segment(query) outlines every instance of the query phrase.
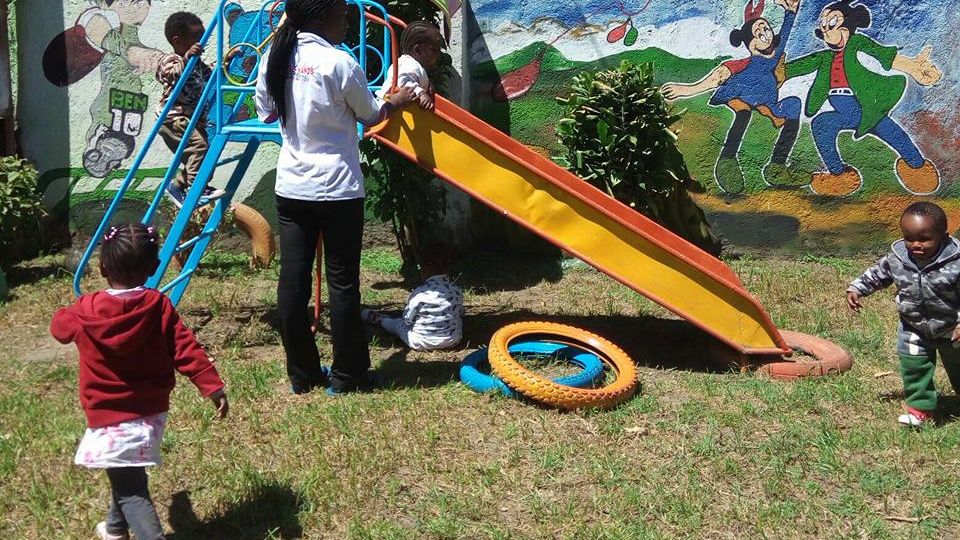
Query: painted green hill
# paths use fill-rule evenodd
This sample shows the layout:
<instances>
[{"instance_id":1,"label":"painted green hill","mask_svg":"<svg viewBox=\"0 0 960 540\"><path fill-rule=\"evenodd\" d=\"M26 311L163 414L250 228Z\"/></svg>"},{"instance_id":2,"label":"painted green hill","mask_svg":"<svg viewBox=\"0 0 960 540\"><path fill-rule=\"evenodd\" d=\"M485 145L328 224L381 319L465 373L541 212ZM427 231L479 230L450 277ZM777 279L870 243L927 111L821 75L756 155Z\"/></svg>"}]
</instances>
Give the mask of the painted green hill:
<instances>
[{"instance_id":1,"label":"painted green hill","mask_svg":"<svg viewBox=\"0 0 960 540\"><path fill-rule=\"evenodd\" d=\"M707 59L683 59L659 48L633 49L590 62L572 60L568 59L556 48L543 42L536 42L497 59L479 63L471 68L471 78L482 80L495 79L528 64L537 58L541 57L541 69L545 72L587 69L602 69L618 65L625 59L635 63L651 62L663 69L662 74L672 80L694 80L701 77L725 58Z\"/></svg>"},{"instance_id":2,"label":"painted green hill","mask_svg":"<svg viewBox=\"0 0 960 540\"><path fill-rule=\"evenodd\" d=\"M524 66L535 60L536 58L541 57L543 69L551 71L573 69L588 63L568 59L557 49L543 42L535 42L521 49L512 52L505 56L477 64L471 68L471 77L484 79L504 74Z\"/></svg>"},{"instance_id":3,"label":"painted green hill","mask_svg":"<svg viewBox=\"0 0 960 540\"><path fill-rule=\"evenodd\" d=\"M629 50L591 62L569 60L557 49L543 42L537 42L495 60L480 63L471 70L472 83L475 90L471 105L472 110L486 121L501 128L526 144L555 149L554 125L562 116L562 106L556 103L555 97L566 93L572 77L585 70L601 70L617 66L624 60L636 63L650 62L654 64L658 83L670 81L691 81L700 78L723 59L694 60L683 59L659 48ZM541 57L541 73L535 85L528 94L509 103L497 102L492 97L492 89L502 76L528 64Z\"/></svg>"}]
</instances>

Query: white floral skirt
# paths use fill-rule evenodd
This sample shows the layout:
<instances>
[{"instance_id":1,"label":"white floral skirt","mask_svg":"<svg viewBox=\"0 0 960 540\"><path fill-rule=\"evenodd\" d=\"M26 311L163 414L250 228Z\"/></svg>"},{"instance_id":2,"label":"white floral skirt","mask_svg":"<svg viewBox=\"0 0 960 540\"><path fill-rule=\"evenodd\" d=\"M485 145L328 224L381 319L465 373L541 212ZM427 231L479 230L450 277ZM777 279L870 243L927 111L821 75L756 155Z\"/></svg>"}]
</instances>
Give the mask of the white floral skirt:
<instances>
[{"instance_id":1,"label":"white floral skirt","mask_svg":"<svg viewBox=\"0 0 960 540\"><path fill-rule=\"evenodd\" d=\"M87 428L76 452L74 464L90 468L111 468L160 465L160 448L167 416L167 411L153 415L98 428Z\"/></svg>"}]
</instances>

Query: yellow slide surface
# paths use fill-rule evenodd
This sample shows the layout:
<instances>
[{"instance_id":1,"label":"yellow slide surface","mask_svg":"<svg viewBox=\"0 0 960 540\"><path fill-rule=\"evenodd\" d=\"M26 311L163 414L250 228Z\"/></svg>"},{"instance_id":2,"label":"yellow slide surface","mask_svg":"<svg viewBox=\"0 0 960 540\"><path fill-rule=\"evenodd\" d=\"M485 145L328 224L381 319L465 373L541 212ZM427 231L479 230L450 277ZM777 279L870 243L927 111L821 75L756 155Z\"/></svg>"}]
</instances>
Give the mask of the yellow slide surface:
<instances>
[{"instance_id":1,"label":"yellow slide surface","mask_svg":"<svg viewBox=\"0 0 960 540\"><path fill-rule=\"evenodd\" d=\"M785 354L790 350L762 306L745 290L736 275L724 263L610 197L559 166L438 95L436 111L429 112L410 106L398 112L384 125L375 128L375 138L396 151L566 251L663 306L735 348L747 354Z\"/></svg>"}]
</instances>

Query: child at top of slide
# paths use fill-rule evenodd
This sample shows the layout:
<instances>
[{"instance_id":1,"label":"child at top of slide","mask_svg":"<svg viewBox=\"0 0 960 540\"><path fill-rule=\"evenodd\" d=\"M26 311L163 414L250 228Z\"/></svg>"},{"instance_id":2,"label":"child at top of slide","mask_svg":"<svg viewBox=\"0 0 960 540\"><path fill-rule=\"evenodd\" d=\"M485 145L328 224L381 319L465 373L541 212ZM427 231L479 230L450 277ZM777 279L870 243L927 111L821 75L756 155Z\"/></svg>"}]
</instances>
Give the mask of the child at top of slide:
<instances>
[{"instance_id":1,"label":"child at top of slide","mask_svg":"<svg viewBox=\"0 0 960 540\"><path fill-rule=\"evenodd\" d=\"M424 110L432 110L434 106L434 90L428 75L428 71L434 68L438 61L444 41L439 29L433 24L423 21L414 21L403 31L400 46L402 54L398 59L397 86L412 88L418 103ZM378 95L382 100L393 84L393 70L394 66L390 66Z\"/></svg>"}]
</instances>

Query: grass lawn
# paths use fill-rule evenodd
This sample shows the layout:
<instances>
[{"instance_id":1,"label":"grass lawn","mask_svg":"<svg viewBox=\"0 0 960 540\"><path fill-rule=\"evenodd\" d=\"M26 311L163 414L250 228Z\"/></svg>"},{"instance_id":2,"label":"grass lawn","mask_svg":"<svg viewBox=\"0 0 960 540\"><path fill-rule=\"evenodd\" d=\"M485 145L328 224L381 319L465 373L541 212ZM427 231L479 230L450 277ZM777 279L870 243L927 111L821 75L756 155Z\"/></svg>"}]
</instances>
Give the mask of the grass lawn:
<instances>
[{"instance_id":1,"label":"grass lawn","mask_svg":"<svg viewBox=\"0 0 960 540\"><path fill-rule=\"evenodd\" d=\"M355 539L692 538L960 538L960 424L950 422L914 433L896 426L902 396L893 353L895 310L889 293L870 298L861 317L849 315L841 303L844 286L869 260L808 257L791 260L744 258L730 263L780 326L832 338L855 353L854 370L835 378L788 383L705 368L705 340L693 329L617 283L583 265L480 253L457 264L467 295L466 339L462 350L432 354L409 353L382 333L371 331L371 354L390 387L375 394L328 398L321 392L299 397L289 394L275 322L276 267L255 273L246 269L246 257L215 252L180 308L210 351L228 384L232 415L223 424L211 420L213 409L182 377L176 389L163 449L165 463L151 472L151 490L171 539L346 538ZM76 350L56 344L47 332L51 311L69 301L69 275L56 271L59 259L50 257L22 265L10 273L13 298L0 309L0 530L5 538L88 538L106 510L108 491L105 475L72 466L72 457L85 423L76 395ZM457 381L457 361L504 323L528 319L556 320L599 332L628 351L640 367L641 392L615 411L561 413L524 402L474 394ZM391 247L369 247L363 258L363 298L368 305L399 310L407 293L398 276L399 259ZM960 404L938 371L945 410L956 416ZM325 329L319 343L327 358L330 352Z\"/></svg>"}]
</instances>

